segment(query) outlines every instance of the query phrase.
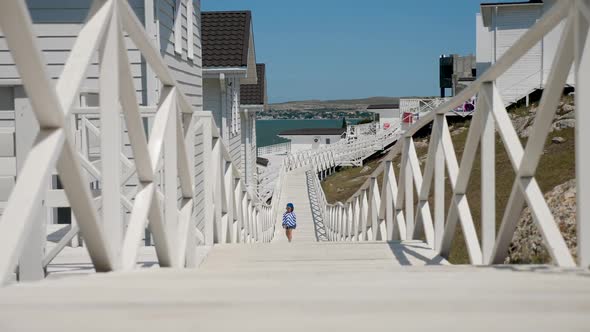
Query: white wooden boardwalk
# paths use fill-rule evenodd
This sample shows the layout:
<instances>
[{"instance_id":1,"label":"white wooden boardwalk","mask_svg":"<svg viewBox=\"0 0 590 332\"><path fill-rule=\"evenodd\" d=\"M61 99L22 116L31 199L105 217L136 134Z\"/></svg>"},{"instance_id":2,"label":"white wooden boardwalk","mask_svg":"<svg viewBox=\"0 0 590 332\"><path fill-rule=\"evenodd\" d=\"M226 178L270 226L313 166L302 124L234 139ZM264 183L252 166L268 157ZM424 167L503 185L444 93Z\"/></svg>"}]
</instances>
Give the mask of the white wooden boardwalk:
<instances>
[{"instance_id":1,"label":"white wooden boardwalk","mask_svg":"<svg viewBox=\"0 0 590 332\"><path fill-rule=\"evenodd\" d=\"M303 243L316 242L317 240L310 203L308 195L308 187L306 173L306 168L301 168L287 173L282 189L280 206L286 207L286 203L293 203L295 207L294 211L297 217L297 228L294 232L293 237L293 243ZM280 243L288 243L282 226L282 222L281 218L277 218L276 225L276 232L273 241Z\"/></svg>"},{"instance_id":2,"label":"white wooden boardwalk","mask_svg":"<svg viewBox=\"0 0 590 332\"><path fill-rule=\"evenodd\" d=\"M468 266L450 266L419 242L395 243L325 243L311 243L236 245L219 245L214 247L199 270L151 269L128 273L111 273L12 286L0 290L0 331L263 331L501 331L585 331L590 325L590 275L573 272L562 272L548 268L509 268L480 268Z\"/></svg>"}]
</instances>

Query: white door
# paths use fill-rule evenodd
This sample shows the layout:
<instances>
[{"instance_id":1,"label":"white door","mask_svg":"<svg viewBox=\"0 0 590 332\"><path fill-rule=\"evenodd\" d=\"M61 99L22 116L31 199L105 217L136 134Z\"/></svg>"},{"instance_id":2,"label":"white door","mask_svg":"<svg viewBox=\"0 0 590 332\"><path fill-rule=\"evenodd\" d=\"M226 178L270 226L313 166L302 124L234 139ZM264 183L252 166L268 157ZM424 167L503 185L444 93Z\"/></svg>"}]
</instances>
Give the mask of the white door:
<instances>
[{"instance_id":1,"label":"white door","mask_svg":"<svg viewBox=\"0 0 590 332\"><path fill-rule=\"evenodd\" d=\"M312 150L313 149L318 149L320 145L321 141L321 137L319 136L317 136L313 138Z\"/></svg>"}]
</instances>

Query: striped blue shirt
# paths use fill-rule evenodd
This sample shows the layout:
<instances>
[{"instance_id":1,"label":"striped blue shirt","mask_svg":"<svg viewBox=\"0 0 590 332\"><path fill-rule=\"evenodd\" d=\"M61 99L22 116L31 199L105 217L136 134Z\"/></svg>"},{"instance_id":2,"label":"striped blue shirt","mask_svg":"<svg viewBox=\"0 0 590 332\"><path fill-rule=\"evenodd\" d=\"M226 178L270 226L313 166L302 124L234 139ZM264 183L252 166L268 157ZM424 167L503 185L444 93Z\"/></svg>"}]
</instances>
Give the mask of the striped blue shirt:
<instances>
[{"instance_id":1,"label":"striped blue shirt","mask_svg":"<svg viewBox=\"0 0 590 332\"><path fill-rule=\"evenodd\" d=\"M285 212L283 216L282 226L292 228L296 227L296 216L294 212Z\"/></svg>"}]
</instances>

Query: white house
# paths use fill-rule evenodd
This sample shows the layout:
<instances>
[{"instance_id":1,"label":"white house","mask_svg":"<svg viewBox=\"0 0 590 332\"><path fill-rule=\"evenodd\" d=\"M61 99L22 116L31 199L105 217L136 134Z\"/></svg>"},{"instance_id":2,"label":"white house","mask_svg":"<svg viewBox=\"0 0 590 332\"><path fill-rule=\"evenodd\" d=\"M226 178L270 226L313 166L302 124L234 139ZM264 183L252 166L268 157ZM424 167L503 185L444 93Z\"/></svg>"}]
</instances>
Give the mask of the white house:
<instances>
[{"instance_id":1,"label":"white house","mask_svg":"<svg viewBox=\"0 0 590 332\"><path fill-rule=\"evenodd\" d=\"M245 84L241 86L240 97L242 145L242 173L244 174L247 185L256 184L258 180L257 177L257 154L256 131L256 123L257 113L264 110L267 106L266 75L266 68L265 64L257 64L257 84Z\"/></svg>"},{"instance_id":2,"label":"white house","mask_svg":"<svg viewBox=\"0 0 590 332\"><path fill-rule=\"evenodd\" d=\"M204 110L212 112L217 126L230 151L233 160L236 165L241 165L244 183L255 176L255 168L247 167L242 158L246 158L245 147L248 140L252 141L252 127L246 130L249 134L243 135L242 124L249 123L242 120L241 104L240 99L242 85L258 84L254 38L252 26L252 16L250 11L226 11L222 12L202 12L203 63L203 74Z\"/></svg>"},{"instance_id":3,"label":"white house","mask_svg":"<svg viewBox=\"0 0 590 332\"><path fill-rule=\"evenodd\" d=\"M477 73L479 77L492 65L534 24L559 0L530 0L532 1L487 3L481 3L481 11L476 17L476 32L477 44L476 49ZM563 22L546 36L503 75L499 79L497 83L506 104L510 104L526 97L535 90L544 88L559 42L563 26ZM574 85L574 78L571 74L567 84Z\"/></svg>"},{"instance_id":4,"label":"white house","mask_svg":"<svg viewBox=\"0 0 590 332\"><path fill-rule=\"evenodd\" d=\"M400 107L399 103L397 104L390 104L372 105L368 106L367 111L375 113L379 115L379 128L382 130L387 130L396 127L400 125Z\"/></svg>"},{"instance_id":5,"label":"white house","mask_svg":"<svg viewBox=\"0 0 590 332\"><path fill-rule=\"evenodd\" d=\"M287 139L291 141L291 153L295 153L299 151L317 149L323 146L337 143L341 139L345 136L346 128L306 128L302 129L287 130L282 132L277 136Z\"/></svg>"},{"instance_id":6,"label":"white house","mask_svg":"<svg viewBox=\"0 0 590 332\"><path fill-rule=\"evenodd\" d=\"M152 39L194 111L203 111L201 28L201 0L129 0L130 5ZM0 32L0 208L7 199L14 185L14 180L38 130L28 100L12 57ZM45 58L50 77L58 79L92 3L92 0L26 0L31 13L35 30L39 38L37 42ZM159 80L141 56L139 51L130 39L125 39L138 101L141 106L157 105L159 97ZM99 66L97 60L90 68L79 98L79 107L97 107L99 99ZM69 223L69 209L59 208L50 209L47 214L49 223ZM123 151L127 158L132 159L131 151L123 122L122 135ZM195 184L202 187L203 166L198 166L195 170ZM78 133L80 128L80 115L76 115L72 120ZM60 189L59 179L54 175L52 189ZM133 191L135 180L131 180L123 189ZM99 144L99 137L89 137L91 149L94 143ZM202 147L195 146L195 154L197 158L202 154ZM90 161L97 163L95 167L100 167L98 156L91 156ZM95 126L100 127L100 120L95 121L91 119ZM197 206L194 213L201 211L203 207ZM196 191L201 193L203 188L196 187ZM146 126L152 125L148 119Z\"/></svg>"}]
</instances>

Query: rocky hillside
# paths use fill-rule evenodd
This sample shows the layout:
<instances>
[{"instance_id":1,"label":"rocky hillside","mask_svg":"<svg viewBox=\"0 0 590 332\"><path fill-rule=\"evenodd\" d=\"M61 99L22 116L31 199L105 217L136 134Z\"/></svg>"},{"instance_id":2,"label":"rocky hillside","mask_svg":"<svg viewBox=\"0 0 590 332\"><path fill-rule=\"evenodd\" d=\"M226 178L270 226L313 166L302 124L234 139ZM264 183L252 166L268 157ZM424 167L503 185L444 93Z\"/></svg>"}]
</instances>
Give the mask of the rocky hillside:
<instances>
[{"instance_id":1,"label":"rocky hillside","mask_svg":"<svg viewBox=\"0 0 590 332\"><path fill-rule=\"evenodd\" d=\"M506 260L506 263L518 264L521 263L546 263L552 261L543 243L542 235L534 223L530 209L526 208L520 221L509 250L509 256ZM564 237L572 255L575 257L577 248L576 237L576 187L575 180L571 180L556 187L544 196L558 225L561 232Z\"/></svg>"},{"instance_id":2,"label":"rocky hillside","mask_svg":"<svg viewBox=\"0 0 590 332\"><path fill-rule=\"evenodd\" d=\"M311 110L356 111L365 110L369 105L376 104L382 104L399 103L399 97L369 97L371 98L343 100L330 100L324 101L318 100L296 101L272 104L268 107L275 111L298 111Z\"/></svg>"},{"instance_id":3,"label":"rocky hillside","mask_svg":"<svg viewBox=\"0 0 590 332\"><path fill-rule=\"evenodd\" d=\"M545 198L572 255L576 256L577 245L576 240L576 197L575 168L563 169L571 179L553 188L545 193ZM530 209L526 207L520 220L514 237L509 250L509 256L505 263L549 263L551 259L543 243L542 235L533 221ZM560 104L557 115L553 123L551 145L555 148L566 148L575 146L573 141L575 124L575 109L572 96L565 98ZM514 117L513 121L517 126L520 137L529 137L537 108L533 106L528 115ZM545 157L549 152L547 148L544 152ZM540 182L544 180L540 178L536 179Z\"/></svg>"}]
</instances>

